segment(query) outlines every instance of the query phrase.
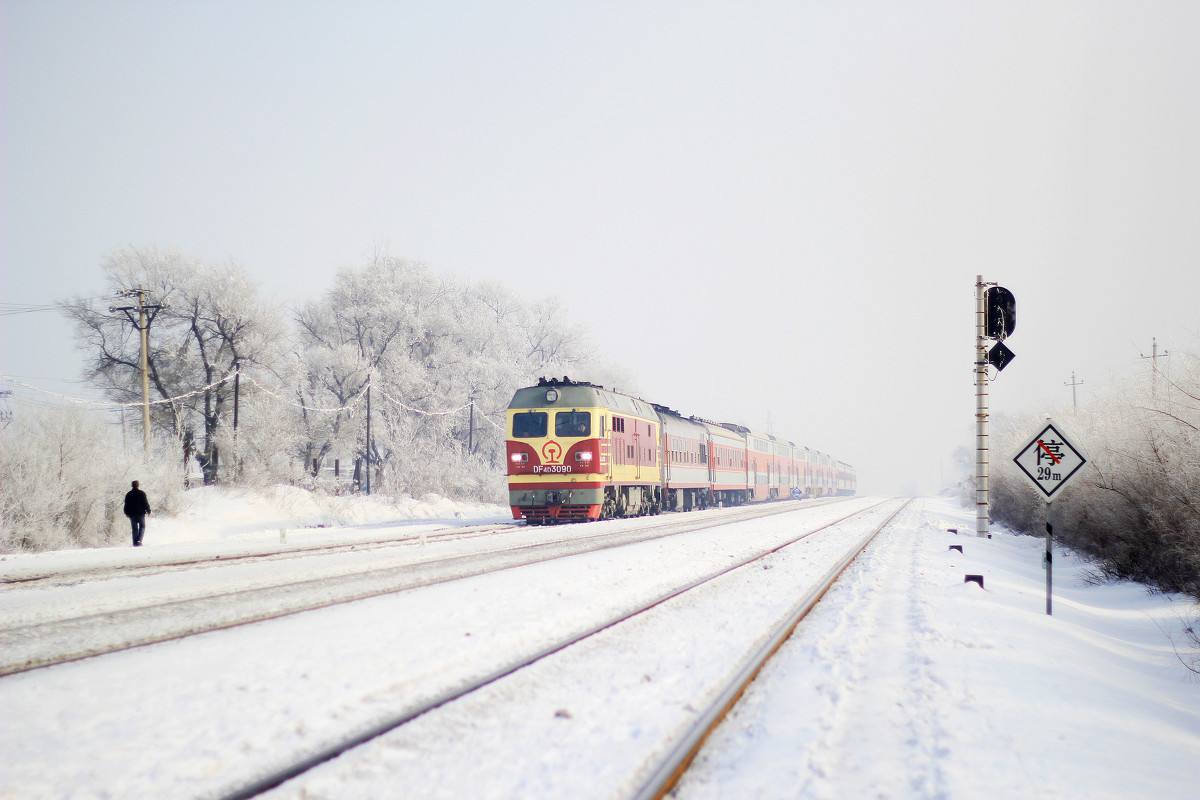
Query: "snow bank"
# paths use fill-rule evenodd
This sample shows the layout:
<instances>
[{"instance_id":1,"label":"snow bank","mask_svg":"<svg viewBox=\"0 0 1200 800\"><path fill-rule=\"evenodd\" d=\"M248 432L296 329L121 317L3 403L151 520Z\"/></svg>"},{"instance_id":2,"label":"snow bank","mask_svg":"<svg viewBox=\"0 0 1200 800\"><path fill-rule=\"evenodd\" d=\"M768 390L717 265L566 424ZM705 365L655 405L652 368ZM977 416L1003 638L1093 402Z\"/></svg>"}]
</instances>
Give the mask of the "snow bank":
<instances>
[{"instance_id":1,"label":"snow bank","mask_svg":"<svg viewBox=\"0 0 1200 800\"><path fill-rule=\"evenodd\" d=\"M261 489L206 487L186 492L177 502L179 513L169 517L150 516L147 527L147 542L155 544L218 540L287 528L365 526L383 526L406 520L444 521L456 525L468 520L506 519L512 517L506 507L472 502L455 501L435 494L428 494L420 499L379 495L327 495L291 486L278 485Z\"/></svg>"}]
</instances>

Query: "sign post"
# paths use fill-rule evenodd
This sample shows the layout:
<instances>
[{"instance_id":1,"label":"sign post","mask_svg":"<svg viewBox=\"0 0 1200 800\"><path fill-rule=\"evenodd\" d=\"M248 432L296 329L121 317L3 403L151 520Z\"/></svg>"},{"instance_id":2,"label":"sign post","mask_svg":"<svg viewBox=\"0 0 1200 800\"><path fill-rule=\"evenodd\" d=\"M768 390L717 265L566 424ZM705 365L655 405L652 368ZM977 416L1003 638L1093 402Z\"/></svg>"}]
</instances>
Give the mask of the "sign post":
<instances>
[{"instance_id":1,"label":"sign post","mask_svg":"<svg viewBox=\"0 0 1200 800\"><path fill-rule=\"evenodd\" d=\"M1044 564L1046 572L1046 614L1052 616L1052 542L1054 518L1053 501L1058 492L1074 477L1087 462L1082 450L1067 439L1051 420L1047 420L1041 431L1025 444L1013 459L1022 472L1042 494L1047 506L1047 513Z\"/></svg>"}]
</instances>

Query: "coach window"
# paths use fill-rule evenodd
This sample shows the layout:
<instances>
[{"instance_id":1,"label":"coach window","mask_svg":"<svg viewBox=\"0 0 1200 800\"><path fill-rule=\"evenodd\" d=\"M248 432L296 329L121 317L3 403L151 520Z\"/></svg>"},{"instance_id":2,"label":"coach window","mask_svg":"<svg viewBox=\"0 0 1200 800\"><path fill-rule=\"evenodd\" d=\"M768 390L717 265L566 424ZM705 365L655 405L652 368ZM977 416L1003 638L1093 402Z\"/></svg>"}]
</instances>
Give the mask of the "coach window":
<instances>
[{"instance_id":1,"label":"coach window","mask_svg":"<svg viewBox=\"0 0 1200 800\"><path fill-rule=\"evenodd\" d=\"M557 412L555 419L555 435L559 437L585 437L590 435L591 419L591 412Z\"/></svg>"},{"instance_id":2,"label":"coach window","mask_svg":"<svg viewBox=\"0 0 1200 800\"><path fill-rule=\"evenodd\" d=\"M546 436L548 423L548 414L544 412L522 412L513 415L513 438L538 438Z\"/></svg>"}]
</instances>

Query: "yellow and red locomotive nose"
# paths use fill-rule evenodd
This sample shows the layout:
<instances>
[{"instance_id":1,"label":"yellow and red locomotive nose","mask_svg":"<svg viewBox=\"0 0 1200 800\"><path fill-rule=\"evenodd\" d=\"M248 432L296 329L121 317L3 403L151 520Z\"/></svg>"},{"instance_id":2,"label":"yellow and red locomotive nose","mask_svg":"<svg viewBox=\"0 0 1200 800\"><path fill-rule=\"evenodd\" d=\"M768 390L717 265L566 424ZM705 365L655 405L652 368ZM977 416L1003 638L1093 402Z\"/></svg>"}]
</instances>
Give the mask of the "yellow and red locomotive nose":
<instances>
[{"instance_id":1,"label":"yellow and red locomotive nose","mask_svg":"<svg viewBox=\"0 0 1200 800\"><path fill-rule=\"evenodd\" d=\"M593 438L575 442L564 451L563 445L556 440L550 439L536 447L527 442L508 440L506 446L508 465L508 475L590 474L597 471L600 460L600 439Z\"/></svg>"}]
</instances>

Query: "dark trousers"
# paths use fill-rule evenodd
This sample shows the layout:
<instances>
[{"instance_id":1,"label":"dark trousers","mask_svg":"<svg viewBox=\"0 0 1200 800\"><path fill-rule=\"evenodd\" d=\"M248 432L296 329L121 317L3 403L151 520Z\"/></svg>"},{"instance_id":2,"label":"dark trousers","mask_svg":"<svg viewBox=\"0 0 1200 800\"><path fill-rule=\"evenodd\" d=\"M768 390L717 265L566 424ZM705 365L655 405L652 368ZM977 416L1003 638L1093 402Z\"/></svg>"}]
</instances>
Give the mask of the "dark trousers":
<instances>
[{"instance_id":1,"label":"dark trousers","mask_svg":"<svg viewBox=\"0 0 1200 800\"><path fill-rule=\"evenodd\" d=\"M145 515L130 516L132 530L133 546L141 546L145 528Z\"/></svg>"}]
</instances>

